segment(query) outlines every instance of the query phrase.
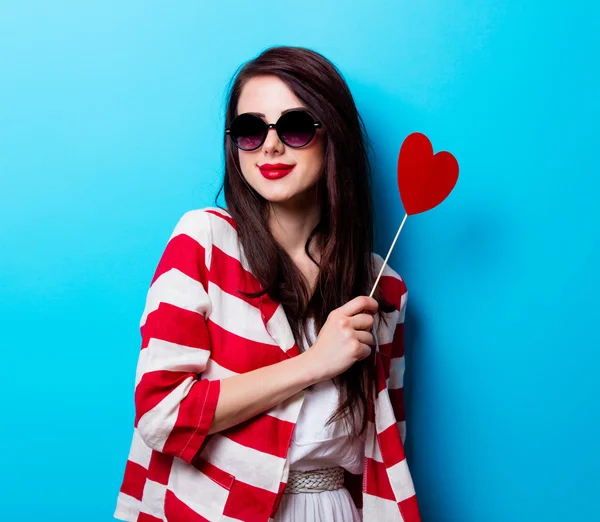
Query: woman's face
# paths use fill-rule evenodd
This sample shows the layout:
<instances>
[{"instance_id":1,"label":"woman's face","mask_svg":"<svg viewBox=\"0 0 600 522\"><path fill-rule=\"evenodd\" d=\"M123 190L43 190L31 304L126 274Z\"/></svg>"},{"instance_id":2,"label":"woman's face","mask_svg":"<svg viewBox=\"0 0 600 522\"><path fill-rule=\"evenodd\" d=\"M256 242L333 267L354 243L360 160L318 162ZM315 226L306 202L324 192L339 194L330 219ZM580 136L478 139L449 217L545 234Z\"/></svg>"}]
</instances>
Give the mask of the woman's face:
<instances>
[{"instance_id":1,"label":"woman's face","mask_svg":"<svg viewBox=\"0 0 600 522\"><path fill-rule=\"evenodd\" d=\"M293 148L286 145L280 140L275 129L270 129L262 146L253 151L245 151L238 149L239 159L243 176L247 181L262 197L271 202L286 204L300 204L309 198L321 174L324 160L324 147L323 130L318 128L314 137L308 144L300 148ZM275 123L286 109L305 107L284 82L274 75L254 77L247 81L243 88L238 101L237 114L250 112L263 114L262 119L267 123ZM295 165L290 173L279 179L269 179L263 176L259 167L266 164L278 164ZM319 115L313 115L317 120Z\"/></svg>"}]
</instances>

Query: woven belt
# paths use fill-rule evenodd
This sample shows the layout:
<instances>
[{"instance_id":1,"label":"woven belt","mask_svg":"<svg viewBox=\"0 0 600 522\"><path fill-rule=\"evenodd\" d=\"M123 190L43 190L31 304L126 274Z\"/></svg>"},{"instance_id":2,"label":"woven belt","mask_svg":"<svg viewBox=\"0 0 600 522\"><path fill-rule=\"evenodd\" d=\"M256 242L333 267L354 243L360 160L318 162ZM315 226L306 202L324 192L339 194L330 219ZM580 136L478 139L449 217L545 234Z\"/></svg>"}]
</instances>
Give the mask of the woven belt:
<instances>
[{"instance_id":1,"label":"woven belt","mask_svg":"<svg viewBox=\"0 0 600 522\"><path fill-rule=\"evenodd\" d=\"M287 484L283 494L293 493L293 494L306 492L310 493L314 493L322 491L335 490L344 487L344 468L340 467L331 467L333 468L318 469L306 471L289 470L289 474Z\"/></svg>"}]
</instances>

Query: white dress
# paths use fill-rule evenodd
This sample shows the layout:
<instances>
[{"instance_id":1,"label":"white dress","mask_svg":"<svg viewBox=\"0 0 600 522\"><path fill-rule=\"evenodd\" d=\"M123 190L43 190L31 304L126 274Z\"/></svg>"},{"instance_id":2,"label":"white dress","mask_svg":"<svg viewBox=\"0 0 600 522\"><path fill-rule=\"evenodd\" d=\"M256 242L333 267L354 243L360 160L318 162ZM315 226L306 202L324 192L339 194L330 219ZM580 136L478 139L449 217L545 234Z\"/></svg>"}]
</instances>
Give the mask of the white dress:
<instances>
[{"instance_id":1,"label":"white dress","mask_svg":"<svg viewBox=\"0 0 600 522\"><path fill-rule=\"evenodd\" d=\"M288 456L291 470L303 471L340 466L355 474L363 473L364 437L351 444L343 421L336 421L325 427L326 421L337 408L339 393L332 379L314 384L314 390L305 390L306 395L293 434ZM345 487L337 490L309 493L287 493L283 495L279 508L273 522L360 522L362 519L348 491ZM315 335L314 322L312 317L309 321L310 341L305 341L305 346L309 347L314 343Z\"/></svg>"}]
</instances>

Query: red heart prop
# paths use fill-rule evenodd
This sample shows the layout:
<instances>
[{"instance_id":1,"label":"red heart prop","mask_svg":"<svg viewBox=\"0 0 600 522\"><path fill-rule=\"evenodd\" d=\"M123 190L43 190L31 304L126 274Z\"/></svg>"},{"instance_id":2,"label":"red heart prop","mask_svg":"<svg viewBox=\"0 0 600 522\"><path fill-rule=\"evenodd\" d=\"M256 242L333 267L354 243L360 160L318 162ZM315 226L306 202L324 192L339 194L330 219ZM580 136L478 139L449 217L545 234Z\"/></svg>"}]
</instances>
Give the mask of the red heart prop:
<instances>
[{"instance_id":1,"label":"red heart prop","mask_svg":"<svg viewBox=\"0 0 600 522\"><path fill-rule=\"evenodd\" d=\"M432 145L429 139L422 133L412 133L404 141L401 147L398 160L398 184L401 198L405 211L409 216L429 210L440 204L452 191L457 182L459 169L457 161L453 155L445 150L434 155Z\"/></svg>"}]
</instances>

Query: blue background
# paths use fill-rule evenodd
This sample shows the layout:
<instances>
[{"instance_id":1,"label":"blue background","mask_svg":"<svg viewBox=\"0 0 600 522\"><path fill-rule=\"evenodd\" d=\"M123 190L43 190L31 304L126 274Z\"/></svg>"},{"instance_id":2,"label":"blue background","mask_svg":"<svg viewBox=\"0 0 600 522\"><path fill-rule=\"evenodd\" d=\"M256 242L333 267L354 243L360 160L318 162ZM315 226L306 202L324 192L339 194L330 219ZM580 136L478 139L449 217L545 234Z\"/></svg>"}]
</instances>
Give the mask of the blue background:
<instances>
[{"instance_id":1,"label":"blue background","mask_svg":"<svg viewBox=\"0 0 600 522\"><path fill-rule=\"evenodd\" d=\"M151 276L176 221L188 209L212 205L221 177L224 86L239 65L272 44L305 45L321 52L343 70L374 143L377 250L384 257L404 214L394 185L398 149L409 132L425 132L438 150L451 150L460 163L460 178L452 195L433 211L409 217L389 263L405 278L410 293L407 315L407 362L408 458L425 522L599 521L600 439L598 368L600 264L597 139L600 129L597 22L599 9L591 4L506 1L326 2L131 2L5 1L0 4L0 292L2 430L1 519L8 521L111 521L132 433L134 376L140 342L138 326Z\"/></svg>"}]
</instances>

